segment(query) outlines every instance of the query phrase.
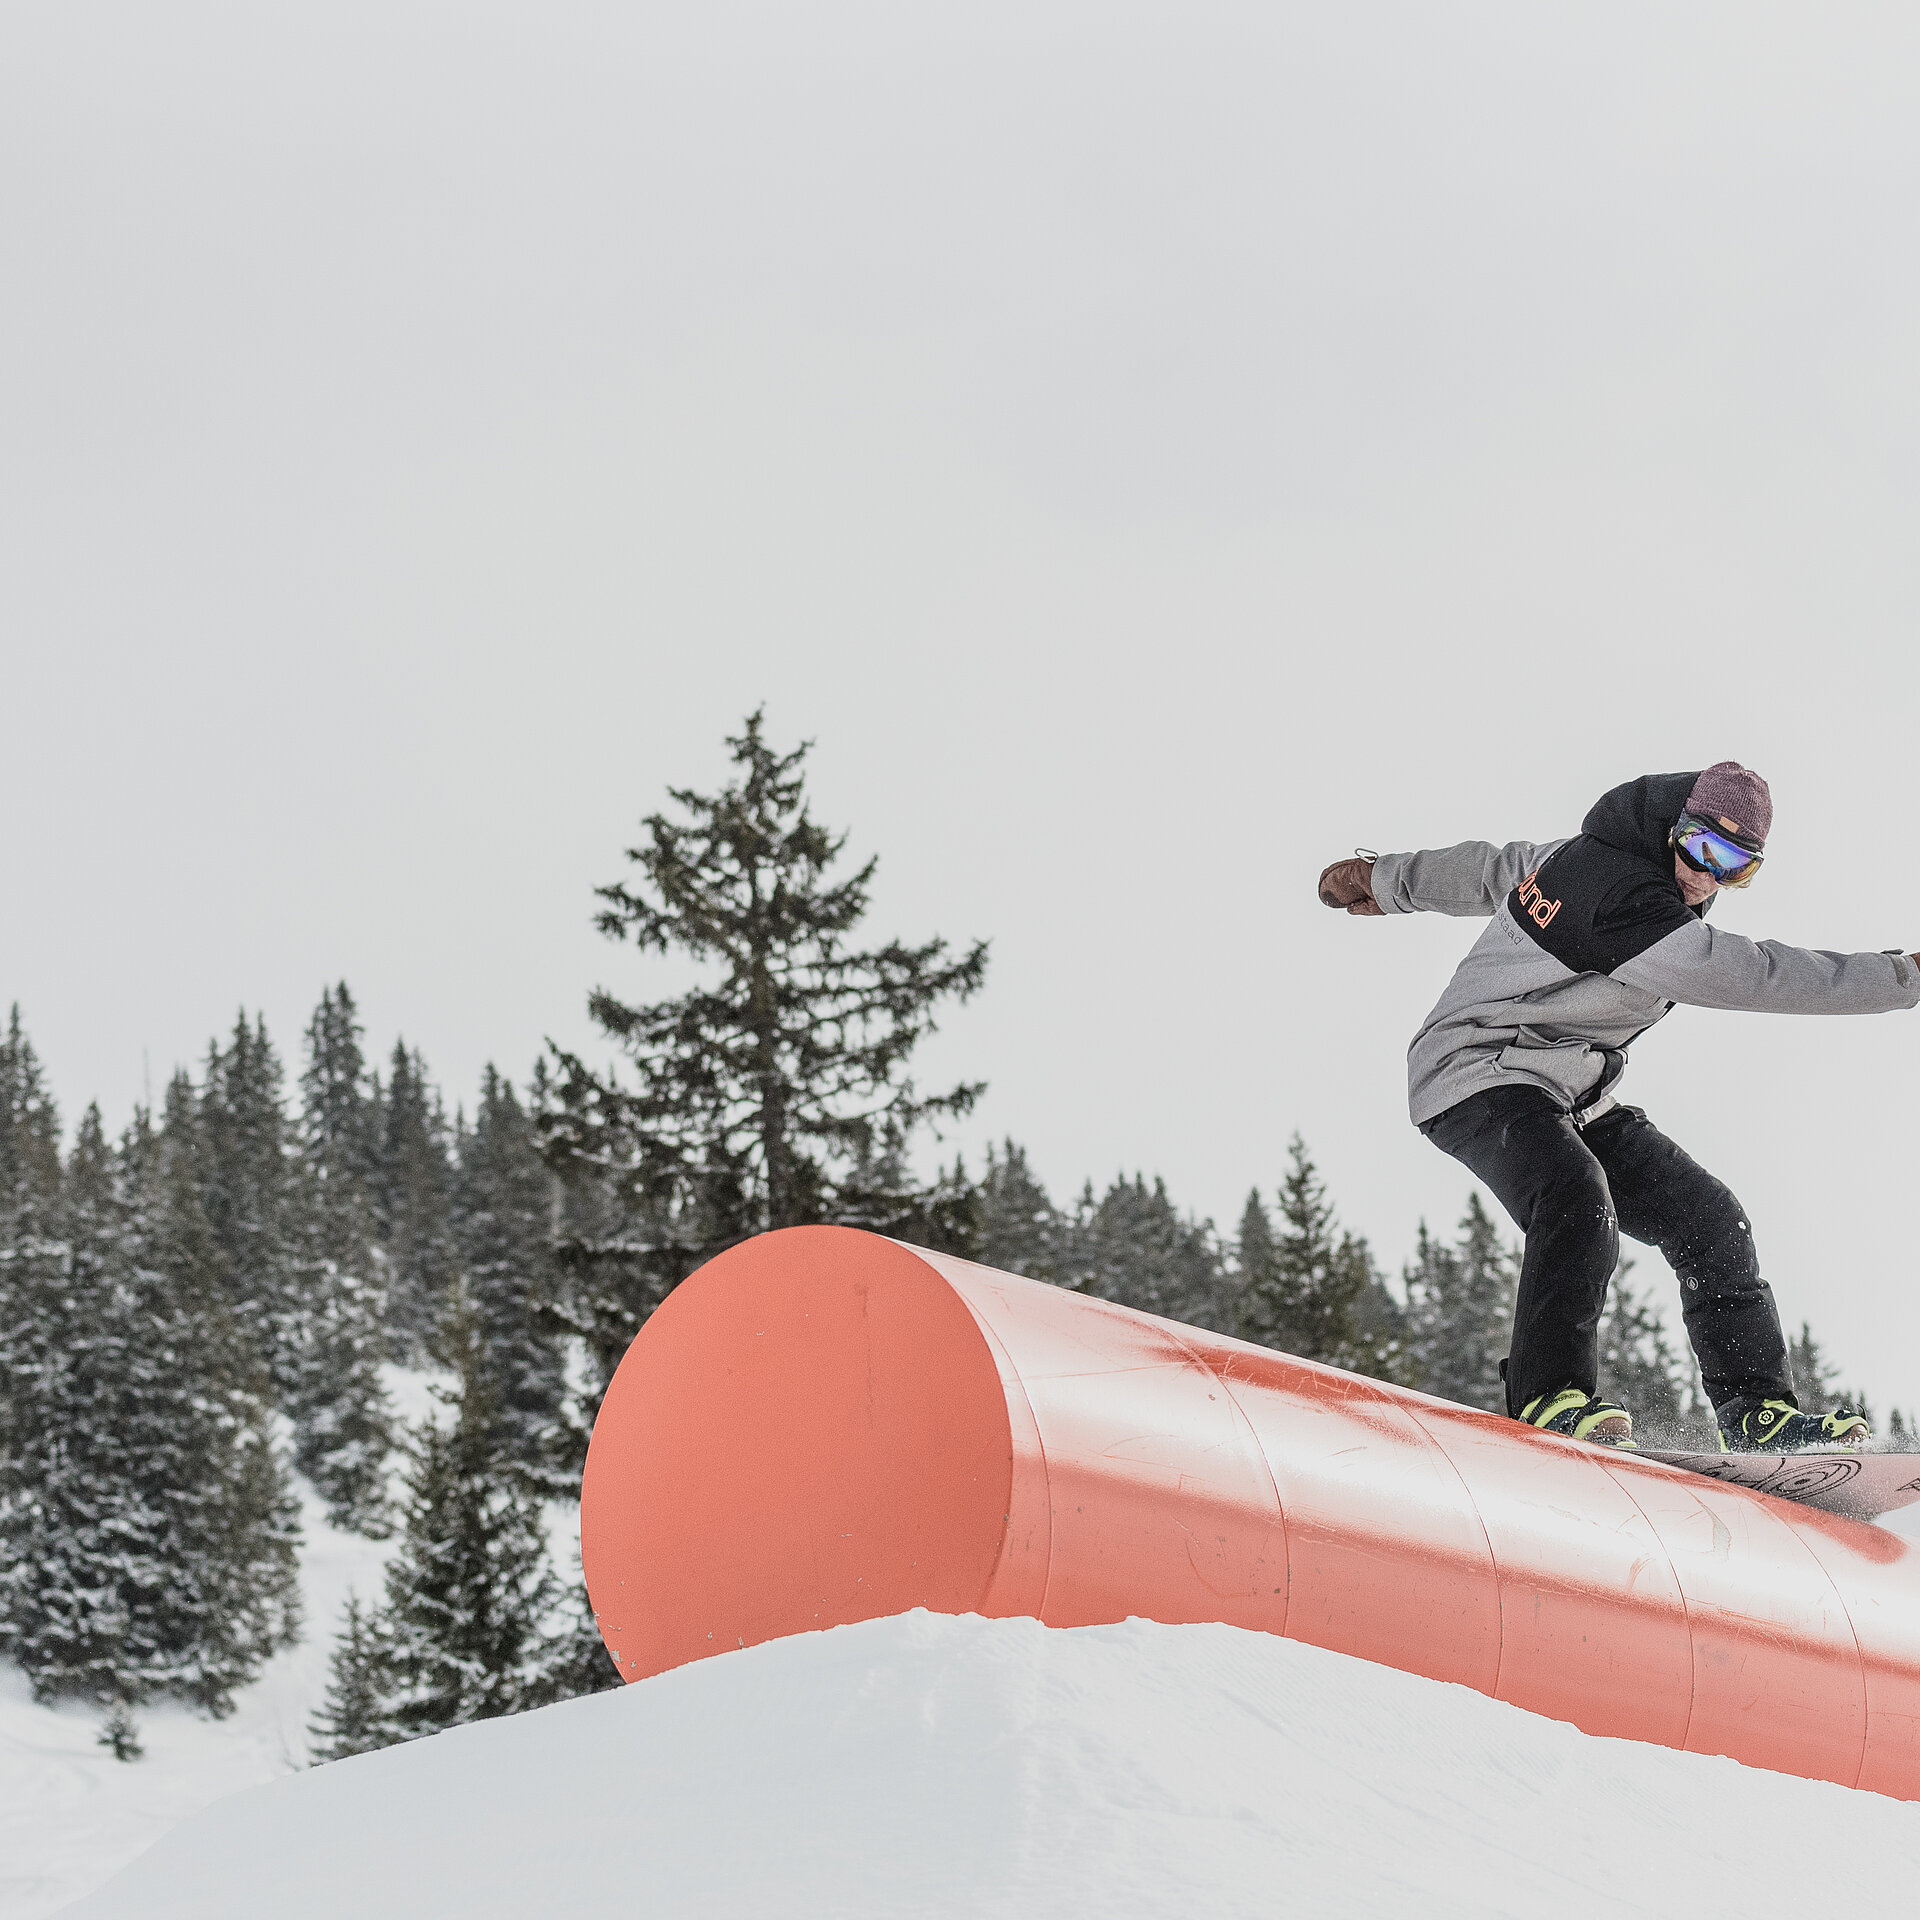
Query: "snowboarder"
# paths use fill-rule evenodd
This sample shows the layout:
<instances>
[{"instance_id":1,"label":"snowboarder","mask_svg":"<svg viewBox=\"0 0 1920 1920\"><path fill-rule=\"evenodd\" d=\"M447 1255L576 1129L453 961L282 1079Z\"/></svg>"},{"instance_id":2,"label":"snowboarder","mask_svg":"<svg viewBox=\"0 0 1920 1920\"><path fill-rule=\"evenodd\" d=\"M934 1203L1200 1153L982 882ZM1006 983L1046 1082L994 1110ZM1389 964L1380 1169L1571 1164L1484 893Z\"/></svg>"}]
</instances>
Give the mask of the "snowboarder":
<instances>
[{"instance_id":1,"label":"snowboarder","mask_svg":"<svg viewBox=\"0 0 1920 1920\"><path fill-rule=\"evenodd\" d=\"M1867 1014L1920 1004L1920 957L1896 950L1845 955L1748 940L1704 923L1718 890L1749 885L1761 867L1773 809L1765 780L1728 760L1700 772L1642 776L1603 795L1572 838L1354 857L1327 867L1318 884L1323 903L1359 916L1430 911L1492 919L1409 1047L1410 1114L1419 1131L1487 1183L1526 1238L1509 1357L1502 1365L1509 1413L1536 1426L1607 1444L1632 1445L1632 1415L1597 1396L1597 1327L1623 1232L1660 1249L1680 1280L1684 1320L1726 1449L1792 1451L1814 1445L1862 1445L1871 1435L1857 1413L1807 1414L1797 1406L1783 1334L1744 1210L1731 1192L1615 1093L1631 1042L1678 1004L1786 1013Z\"/></svg>"}]
</instances>

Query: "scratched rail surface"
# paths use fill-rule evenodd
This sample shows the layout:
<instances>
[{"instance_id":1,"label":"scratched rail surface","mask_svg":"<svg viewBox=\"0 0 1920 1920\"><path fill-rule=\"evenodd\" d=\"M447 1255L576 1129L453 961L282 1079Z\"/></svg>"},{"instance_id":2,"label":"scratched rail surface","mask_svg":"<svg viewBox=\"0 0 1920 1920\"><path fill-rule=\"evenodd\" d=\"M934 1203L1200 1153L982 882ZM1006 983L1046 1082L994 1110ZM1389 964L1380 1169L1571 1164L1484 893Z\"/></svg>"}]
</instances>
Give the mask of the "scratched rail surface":
<instances>
[{"instance_id":1,"label":"scratched rail surface","mask_svg":"<svg viewBox=\"0 0 1920 1920\"><path fill-rule=\"evenodd\" d=\"M846 1228L770 1233L720 1256L679 1286L636 1338L607 1393L588 1456L581 1503L584 1570L603 1637L626 1678L638 1680L708 1654L917 1607L1079 1625L1143 1616L1168 1623L1227 1621L1467 1686L1585 1728L1920 1800L1920 1547L1882 1529L1551 1436L1431 1398Z\"/></svg>"}]
</instances>

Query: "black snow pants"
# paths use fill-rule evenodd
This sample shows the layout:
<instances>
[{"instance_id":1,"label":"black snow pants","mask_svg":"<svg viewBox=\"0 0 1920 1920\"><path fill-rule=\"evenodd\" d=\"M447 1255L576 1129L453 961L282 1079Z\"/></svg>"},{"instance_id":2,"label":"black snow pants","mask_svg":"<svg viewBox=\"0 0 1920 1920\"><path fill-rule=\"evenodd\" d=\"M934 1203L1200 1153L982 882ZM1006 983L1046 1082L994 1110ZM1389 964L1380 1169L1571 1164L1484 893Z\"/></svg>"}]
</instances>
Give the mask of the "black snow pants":
<instances>
[{"instance_id":1,"label":"black snow pants","mask_svg":"<svg viewBox=\"0 0 1920 1920\"><path fill-rule=\"evenodd\" d=\"M1526 1237L1506 1380L1508 1411L1516 1415L1535 1397L1573 1384L1591 1396L1597 1389L1597 1326L1618 1257L1620 1232L1659 1249L1680 1279L1684 1322L1715 1407L1745 1396L1778 1397L1792 1389L1788 1358L1770 1288L1761 1277L1749 1224L1736 1197L1634 1108L1618 1104L1579 1129L1542 1089L1515 1087L1478 1092L1419 1129L1489 1186Z\"/></svg>"}]
</instances>

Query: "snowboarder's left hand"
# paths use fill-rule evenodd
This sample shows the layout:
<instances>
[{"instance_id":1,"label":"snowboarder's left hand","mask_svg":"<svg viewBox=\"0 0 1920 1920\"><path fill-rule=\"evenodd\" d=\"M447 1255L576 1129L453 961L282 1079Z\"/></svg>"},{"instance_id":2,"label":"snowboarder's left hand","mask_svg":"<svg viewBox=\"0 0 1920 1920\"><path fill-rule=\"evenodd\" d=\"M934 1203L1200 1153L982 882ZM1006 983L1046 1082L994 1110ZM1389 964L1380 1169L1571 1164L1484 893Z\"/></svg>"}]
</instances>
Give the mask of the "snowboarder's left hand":
<instances>
[{"instance_id":1,"label":"snowboarder's left hand","mask_svg":"<svg viewBox=\"0 0 1920 1920\"><path fill-rule=\"evenodd\" d=\"M1324 905L1360 916L1381 916L1383 911L1374 898L1371 888L1372 861L1359 857L1354 857L1329 865L1321 874L1318 885L1319 898Z\"/></svg>"}]
</instances>

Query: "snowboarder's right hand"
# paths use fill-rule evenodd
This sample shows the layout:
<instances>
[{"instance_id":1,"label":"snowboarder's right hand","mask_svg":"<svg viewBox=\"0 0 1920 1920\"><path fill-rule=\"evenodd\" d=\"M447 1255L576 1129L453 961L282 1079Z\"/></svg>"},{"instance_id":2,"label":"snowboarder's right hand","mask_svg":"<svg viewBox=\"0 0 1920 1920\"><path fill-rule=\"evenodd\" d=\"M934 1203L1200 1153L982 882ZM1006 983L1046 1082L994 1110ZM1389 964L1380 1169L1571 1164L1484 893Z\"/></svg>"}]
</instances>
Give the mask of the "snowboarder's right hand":
<instances>
[{"instance_id":1,"label":"snowboarder's right hand","mask_svg":"<svg viewBox=\"0 0 1920 1920\"><path fill-rule=\"evenodd\" d=\"M1318 885L1319 898L1324 905L1360 916L1380 916L1383 912L1371 890L1372 861L1359 857L1353 857L1328 866L1321 874Z\"/></svg>"}]
</instances>

